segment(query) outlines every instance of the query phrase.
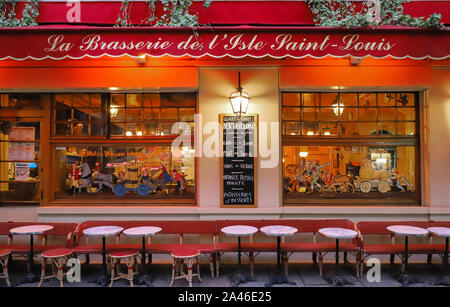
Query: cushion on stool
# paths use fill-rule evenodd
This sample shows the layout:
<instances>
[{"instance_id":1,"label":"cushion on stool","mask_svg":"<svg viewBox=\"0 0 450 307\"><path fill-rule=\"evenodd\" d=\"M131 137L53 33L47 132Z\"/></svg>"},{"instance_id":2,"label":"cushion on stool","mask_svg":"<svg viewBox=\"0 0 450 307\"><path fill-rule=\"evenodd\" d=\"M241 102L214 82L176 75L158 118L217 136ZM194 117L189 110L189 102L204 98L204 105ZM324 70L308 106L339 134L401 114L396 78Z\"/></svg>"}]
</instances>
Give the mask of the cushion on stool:
<instances>
[{"instance_id":1,"label":"cushion on stool","mask_svg":"<svg viewBox=\"0 0 450 307\"><path fill-rule=\"evenodd\" d=\"M171 252L171 256L175 258L190 258L198 256L200 253L200 251L196 249L178 249Z\"/></svg>"},{"instance_id":2,"label":"cushion on stool","mask_svg":"<svg viewBox=\"0 0 450 307\"><path fill-rule=\"evenodd\" d=\"M47 258L55 258L64 257L69 255L72 254L72 250L64 248L59 248L55 249L52 249L44 251L41 255L42 257Z\"/></svg>"},{"instance_id":3,"label":"cushion on stool","mask_svg":"<svg viewBox=\"0 0 450 307\"><path fill-rule=\"evenodd\" d=\"M119 250L115 251L111 251L109 254L110 257L113 258L124 258L133 257L137 255L138 251L136 250Z\"/></svg>"},{"instance_id":4,"label":"cushion on stool","mask_svg":"<svg viewBox=\"0 0 450 307\"><path fill-rule=\"evenodd\" d=\"M3 257L8 255L12 252L10 250L2 249L0 251L0 257Z\"/></svg>"}]
</instances>

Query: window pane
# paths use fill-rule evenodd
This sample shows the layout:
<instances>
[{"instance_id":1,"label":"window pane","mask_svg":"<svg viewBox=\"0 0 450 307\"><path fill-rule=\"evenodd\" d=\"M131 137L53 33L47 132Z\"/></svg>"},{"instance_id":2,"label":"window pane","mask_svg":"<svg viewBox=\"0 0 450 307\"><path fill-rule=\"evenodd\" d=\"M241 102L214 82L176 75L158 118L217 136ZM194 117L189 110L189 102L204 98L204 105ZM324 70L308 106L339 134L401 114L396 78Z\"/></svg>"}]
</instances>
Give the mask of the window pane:
<instances>
[{"instance_id":1,"label":"window pane","mask_svg":"<svg viewBox=\"0 0 450 307\"><path fill-rule=\"evenodd\" d=\"M414 146L395 146L379 147L357 146L283 146L283 162L284 202L290 204L305 204L312 203L328 204L334 200L338 199L350 204L360 204L377 202L381 204L390 203L397 204L401 203L410 204L417 203L418 195L415 189L416 184L415 155Z\"/></svg>"},{"instance_id":2,"label":"window pane","mask_svg":"<svg viewBox=\"0 0 450 307\"><path fill-rule=\"evenodd\" d=\"M396 120L396 108L379 108L378 111L378 120L382 121L387 120L392 120L390 121Z\"/></svg>"},{"instance_id":3,"label":"window pane","mask_svg":"<svg viewBox=\"0 0 450 307\"><path fill-rule=\"evenodd\" d=\"M283 105L286 106L300 106L300 94L298 93L283 93Z\"/></svg>"},{"instance_id":4,"label":"window pane","mask_svg":"<svg viewBox=\"0 0 450 307\"><path fill-rule=\"evenodd\" d=\"M143 118L146 121L152 120L157 121L160 119L160 109L158 108L150 108L148 109L144 109Z\"/></svg>"},{"instance_id":5,"label":"window pane","mask_svg":"<svg viewBox=\"0 0 450 307\"><path fill-rule=\"evenodd\" d=\"M182 121L194 121L195 108L184 109L186 108L180 108L179 111L179 120Z\"/></svg>"},{"instance_id":6,"label":"window pane","mask_svg":"<svg viewBox=\"0 0 450 307\"><path fill-rule=\"evenodd\" d=\"M378 125L378 134L381 135L396 135L396 123L394 122L379 122Z\"/></svg>"},{"instance_id":7,"label":"window pane","mask_svg":"<svg viewBox=\"0 0 450 307\"><path fill-rule=\"evenodd\" d=\"M72 109L70 108L63 108L59 109L59 108L55 110L55 116L56 120L66 121L71 120Z\"/></svg>"},{"instance_id":8,"label":"window pane","mask_svg":"<svg viewBox=\"0 0 450 307\"><path fill-rule=\"evenodd\" d=\"M9 102L8 106L11 107L22 109L38 109L42 107L41 102L41 96L38 94L9 94Z\"/></svg>"},{"instance_id":9,"label":"window pane","mask_svg":"<svg viewBox=\"0 0 450 307\"><path fill-rule=\"evenodd\" d=\"M355 108L347 108L347 107L340 110L341 114L341 121L356 121L357 119L357 109Z\"/></svg>"},{"instance_id":10,"label":"window pane","mask_svg":"<svg viewBox=\"0 0 450 307\"><path fill-rule=\"evenodd\" d=\"M357 104L358 100L358 95L355 93L342 93L340 94L341 104L342 104L346 107L355 107L359 104Z\"/></svg>"},{"instance_id":11,"label":"window pane","mask_svg":"<svg viewBox=\"0 0 450 307\"><path fill-rule=\"evenodd\" d=\"M318 116L318 114L317 114L319 110L318 108L309 108L304 107L306 108L302 108L302 120L305 121L316 121Z\"/></svg>"},{"instance_id":12,"label":"window pane","mask_svg":"<svg viewBox=\"0 0 450 307\"><path fill-rule=\"evenodd\" d=\"M90 120L93 121L106 121L106 116L105 111L104 113L102 109L91 109L91 116Z\"/></svg>"},{"instance_id":13,"label":"window pane","mask_svg":"<svg viewBox=\"0 0 450 307\"><path fill-rule=\"evenodd\" d=\"M339 134L338 124L334 123L320 123L320 135L325 136L338 136Z\"/></svg>"},{"instance_id":14,"label":"window pane","mask_svg":"<svg viewBox=\"0 0 450 307\"><path fill-rule=\"evenodd\" d=\"M124 121L125 117L125 109L123 108L112 108L111 117L111 122L120 122Z\"/></svg>"},{"instance_id":15,"label":"window pane","mask_svg":"<svg viewBox=\"0 0 450 307\"><path fill-rule=\"evenodd\" d=\"M413 121L416 119L415 114L415 108L398 108L397 111L397 116L399 117L396 119L402 121L407 120Z\"/></svg>"},{"instance_id":16,"label":"window pane","mask_svg":"<svg viewBox=\"0 0 450 307\"><path fill-rule=\"evenodd\" d=\"M341 123L341 136L346 137L357 137L359 134L358 123Z\"/></svg>"},{"instance_id":17,"label":"window pane","mask_svg":"<svg viewBox=\"0 0 450 307\"><path fill-rule=\"evenodd\" d=\"M90 106L90 95L88 94L74 94L73 97L73 107L76 108L89 108Z\"/></svg>"},{"instance_id":18,"label":"window pane","mask_svg":"<svg viewBox=\"0 0 450 307\"><path fill-rule=\"evenodd\" d=\"M193 148L185 147L172 154L169 146L148 146L142 147L120 146L59 146L55 149L55 166L52 178L56 185L55 199L146 199L150 201L158 199L195 199L195 160Z\"/></svg>"},{"instance_id":19,"label":"window pane","mask_svg":"<svg viewBox=\"0 0 450 307\"><path fill-rule=\"evenodd\" d=\"M298 121L300 120L300 108L293 108L283 107L283 120Z\"/></svg>"},{"instance_id":20,"label":"window pane","mask_svg":"<svg viewBox=\"0 0 450 307\"><path fill-rule=\"evenodd\" d=\"M319 105L319 94L317 93L303 93L302 96L303 101L302 102L304 107L318 107Z\"/></svg>"},{"instance_id":21,"label":"window pane","mask_svg":"<svg viewBox=\"0 0 450 307\"><path fill-rule=\"evenodd\" d=\"M320 110L319 120L322 121L335 121L339 119L338 115L336 114L334 109L332 108L323 108L323 106Z\"/></svg>"},{"instance_id":22,"label":"window pane","mask_svg":"<svg viewBox=\"0 0 450 307\"><path fill-rule=\"evenodd\" d=\"M359 108L359 120L362 121L376 121L377 119L377 109L368 107L367 108L363 107L364 108Z\"/></svg>"},{"instance_id":23,"label":"window pane","mask_svg":"<svg viewBox=\"0 0 450 307\"><path fill-rule=\"evenodd\" d=\"M144 135L147 136L156 136L160 134L159 124L144 124Z\"/></svg>"},{"instance_id":24,"label":"window pane","mask_svg":"<svg viewBox=\"0 0 450 307\"><path fill-rule=\"evenodd\" d=\"M372 136L377 135L377 131L376 133L377 127L377 123L375 122L360 122L359 125L359 135L362 136Z\"/></svg>"},{"instance_id":25,"label":"window pane","mask_svg":"<svg viewBox=\"0 0 450 307\"><path fill-rule=\"evenodd\" d=\"M163 108L162 107L160 116L161 120L177 120L178 118L178 110L175 108Z\"/></svg>"},{"instance_id":26,"label":"window pane","mask_svg":"<svg viewBox=\"0 0 450 307\"><path fill-rule=\"evenodd\" d=\"M138 107L138 108L142 106L142 94L127 94L126 97L127 101L126 102L126 107L128 108L133 107Z\"/></svg>"},{"instance_id":27,"label":"window pane","mask_svg":"<svg viewBox=\"0 0 450 307\"><path fill-rule=\"evenodd\" d=\"M99 109L103 108L102 103L101 94L91 94L90 101L90 106L91 108L95 108Z\"/></svg>"},{"instance_id":28,"label":"window pane","mask_svg":"<svg viewBox=\"0 0 450 307\"><path fill-rule=\"evenodd\" d=\"M80 109L74 108L74 118L75 120L84 121L88 121L89 119L89 114L90 110L88 109Z\"/></svg>"},{"instance_id":29,"label":"window pane","mask_svg":"<svg viewBox=\"0 0 450 307\"><path fill-rule=\"evenodd\" d=\"M89 123L87 122L74 122L73 127L73 136L88 136L89 134Z\"/></svg>"},{"instance_id":30,"label":"window pane","mask_svg":"<svg viewBox=\"0 0 450 307\"><path fill-rule=\"evenodd\" d=\"M126 111L126 121L130 122L131 121L141 121L142 115L141 117L142 111L142 109L132 108L127 108Z\"/></svg>"},{"instance_id":31,"label":"window pane","mask_svg":"<svg viewBox=\"0 0 450 307\"><path fill-rule=\"evenodd\" d=\"M373 93L359 93L358 96L359 102L359 106L362 107L376 107L377 105L377 94Z\"/></svg>"},{"instance_id":32,"label":"window pane","mask_svg":"<svg viewBox=\"0 0 450 307\"><path fill-rule=\"evenodd\" d=\"M300 135L301 133L301 124L296 122L288 122L284 123L284 134L287 135Z\"/></svg>"},{"instance_id":33,"label":"window pane","mask_svg":"<svg viewBox=\"0 0 450 307\"><path fill-rule=\"evenodd\" d=\"M330 107L337 103L338 95L337 93L322 93L321 96L321 107L326 106Z\"/></svg>"},{"instance_id":34,"label":"window pane","mask_svg":"<svg viewBox=\"0 0 450 307\"><path fill-rule=\"evenodd\" d=\"M96 136L102 136L106 135L106 123L104 122L100 122L94 121L92 122L91 123L91 135Z\"/></svg>"},{"instance_id":35,"label":"window pane","mask_svg":"<svg viewBox=\"0 0 450 307\"><path fill-rule=\"evenodd\" d=\"M411 136L415 135L415 122L398 122L397 125L397 133L398 135L407 136Z\"/></svg>"},{"instance_id":36,"label":"window pane","mask_svg":"<svg viewBox=\"0 0 450 307\"><path fill-rule=\"evenodd\" d=\"M55 135L58 136L70 136L71 134L71 132L72 126L70 122L56 122L55 127Z\"/></svg>"},{"instance_id":37,"label":"window pane","mask_svg":"<svg viewBox=\"0 0 450 307\"><path fill-rule=\"evenodd\" d=\"M111 97L111 101L110 105L113 106L125 107L125 95L123 94L112 94Z\"/></svg>"},{"instance_id":38,"label":"window pane","mask_svg":"<svg viewBox=\"0 0 450 307\"><path fill-rule=\"evenodd\" d=\"M121 136L125 135L126 127L127 126L123 123L112 123L111 126L111 135L114 136Z\"/></svg>"},{"instance_id":39,"label":"window pane","mask_svg":"<svg viewBox=\"0 0 450 307\"><path fill-rule=\"evenodd\" d=\"M72 106L72 95L70 94L55 94L54 93L53 98L54 107L59 108L63 108L67 109L68 108L70 109Z\"/></svg>"},{"instance_id":40,"label":"window pane","mask_svg":"<svg viewBox=\"0 0 450 307\"><path fill-rule=\"evenodd\" d=\"M319 127L318 123L303 123L302 128L302 134L306 136L311 136L318 135L319 133Z\"/></svg>"}]
</instances>

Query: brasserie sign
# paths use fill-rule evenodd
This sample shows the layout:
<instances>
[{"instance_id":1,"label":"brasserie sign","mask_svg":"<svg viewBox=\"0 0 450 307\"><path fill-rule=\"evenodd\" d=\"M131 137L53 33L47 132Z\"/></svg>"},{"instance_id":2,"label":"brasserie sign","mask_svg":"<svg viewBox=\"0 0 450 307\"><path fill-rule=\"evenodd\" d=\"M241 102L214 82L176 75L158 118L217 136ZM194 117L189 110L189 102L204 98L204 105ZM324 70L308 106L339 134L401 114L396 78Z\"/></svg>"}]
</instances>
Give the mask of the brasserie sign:
<instances>
[{"instance_id":1,"label":"brasserie sign","mask_svg":"<svg viewBox=\"0 0 450 307\"><path fill-rule=\"evenodd\" d=\"M244 29L236 28L200 28L195 31L183 29L127 28L128 29L81 28L76 31L72 28L67 29L41 28L31 30L25 29L18 30L4 29L0 30L0 59L44 59L48 58L55 59L109 56L115 57L125 55L136 57L146 55L157 57L167 55L178 57L184 56L201 57L207 55L214 57L223 57L228 56L238 58L244 57L301 58L308 56L322 58L327 56L342 57L346 56L383 58L388 57L421 59L425 58L442 59L450 57L450 45L449 32L444 30L373 29L356 31L337 29L315 28L263 28L249 27Z\"/></svg>"}]
</instances>

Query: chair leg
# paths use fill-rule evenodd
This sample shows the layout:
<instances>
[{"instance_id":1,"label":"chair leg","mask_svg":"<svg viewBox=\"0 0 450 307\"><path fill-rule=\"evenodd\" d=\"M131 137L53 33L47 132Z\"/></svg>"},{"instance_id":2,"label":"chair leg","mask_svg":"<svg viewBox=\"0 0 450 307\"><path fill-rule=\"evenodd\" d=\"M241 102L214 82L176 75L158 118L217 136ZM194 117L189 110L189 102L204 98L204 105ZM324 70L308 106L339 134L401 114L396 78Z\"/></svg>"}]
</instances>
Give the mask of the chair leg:
<instances>
[{"instance_id":1,"label":"chair leg","mask_svg":"<svg viewBox=\"0 0 450 307\"><path fill-rule=\"evenodd\" d=\"M254 276L254 271L255 257L253 252L249 252L249 256L250 268L250 275L252 279Z\"/></svg>"},{"instance_id":2,"label":"chair leg","mask_svg":"<svg viewBox=\"0 0 450 307\"><path fill-rule=\"evenodd\" d=\"M188 259L187 261L188 277L189 287L192 287L192 269L193 263L192 259Z\"/></svg>"},{"instance_id":3,"label":"chair leg","mask_svg":"<svg viewBox=\"0 0 450 307\"><path fill-rule=\"evenodd\" d=\"M428 265L432 264L432 254L428 254L427 257L427 264L430 264Z\"/></svg>"},{"instance_id":4,"label":"chair leg","mask_svg":"<svg viewBox=\"0 0 450 307\"><path fill-rule=\"evenodd\" d=\"M317 253L315 252L313 252L312 255L313 264L317 264Z\"/></svg>"},{"instance_id":5,"label":"chair leg","mask_svg":"<svg viewBox=\"0 0 450 307\"><path fill-rule=\"evenodd\" d=\"M396 255L392 254L390 256L390 263L391 265L395 263L395 256Z\"/></svg>"},{"instance_id":6,"label":"chair leg","mask_svg":"<svg viewBox=\"0 0 450 307\"><path fill-rule=\"evenodd\" d=\"M130 287L133 287L133 278L134 274L133 273L134 261L134 257L130 257L128 260L129 262L127 266L128 268L128 279L130 283Z\"/></svg>"},{"instance_id":7,"label":"chair leg","mask_svg":"<svg viewBox=\"0 0 450 307\"><path fill-rule=\"evenodd\" d=\"M86 260L85 264L88 264L86 265L90 264L90 255L89 254L85 254L85 258Z\"/></svg>"},{"instance_id":8,"label":"chair leg","mask_svg":"<svg viewBox=\"0 0 450 307\"><path fill-rule=\"evenodd\" d=\"M46 258L43 257L42 260L41 272L41 276L40 283L39 281L38 287L42 287L41 286L45 278L46 261Z\"/></svg>"},{"instance_id":9,"label":"chair leg","mask_svg":"<svg viewBox=\"0 0 450 307\"><path fill-rule=\"evenodd\" d=\"M320 276L323 277L323 256L320 252L319 254L319 266Z\"/></svg>"},{"instance_id":10,"label":"chair leg","mask_svg":"<svg viewBox=\"0 0 450 307\"><path fill-rule=\"evenodd\" d=\"M170 287L172 287L175 279L175 272L177 264L177 261L174 257L172 267L172 276L171 280Z\"/></svg>"},{"instance_id":11,"label":"chair leg","mask_svg":"<svg viewBox=\"0 0 450 307\"><path fill-rule=\"evenodd\" d=\"M219 270L220 264L220 253L217 253L216 256L216 277L219 278L219 272L220 268Z\"/></svg>"},{"instance_id":12,"label":"chair leg","mask_svg":"<svg viewBox=\"0 0 450 307\"><path fill-rule=\"evenodd\" d=\"M214 253L210 254L209 261L210 269L211 277L214 278L214 254L212 254Z\"/></svg>"},{"instance_id":13,"label":"chair leg","mask_svg":"<svg viewBox=\"0 0 450 307\"><path fill-rule=\"evenodd\" d=\"M111 279L109 287L112 287L113 285L114 280L115 276L115 269L116 263L115 259L111 258L111 276L110 280Z\"/></svg>"},{"instance_id":14,"label":"chair leg","mask_svg":"<svg viewBox=\"0 0 450 307\"><path fill-rule=\"evenodd\" d=\"M196 260L197 270L197 276L200 282L202 282L200 274L200 263L199 265L198 256Z\"/></svg>"},{"instance_id":15,"label":"chair leg","mask_svg":"<svg viewBox=\"0 0 450 307\"><path fill-rule=\"evenodd\" d=\"M348 253L346 252L344 252L344 262L345 264L348 260L347 259Z\"/></svg>"},{"instance_id":16,"label":"chair leg","mask_svg":"<svg viewBox=\"0 0 450 307\"><path fill-rule=\"evenodd\" d=\"M8 287L11 287L11 282L10 284L8 269L8 263L11 255L5 257L3 265L3 274L6 281Z\"/></svg>"},{"instance_id":17,"label":"chair leg","mask_svg":"<svg viewBox=\"0 0 450 307\"><path fill-rule=\"evenodd\" d=\"M58 272L57 274L60 285L60 287L63 287L63 268L64 260L63 258L59 258L58 260L57 258L57 268Z\"/></svg>"}]
</instances>

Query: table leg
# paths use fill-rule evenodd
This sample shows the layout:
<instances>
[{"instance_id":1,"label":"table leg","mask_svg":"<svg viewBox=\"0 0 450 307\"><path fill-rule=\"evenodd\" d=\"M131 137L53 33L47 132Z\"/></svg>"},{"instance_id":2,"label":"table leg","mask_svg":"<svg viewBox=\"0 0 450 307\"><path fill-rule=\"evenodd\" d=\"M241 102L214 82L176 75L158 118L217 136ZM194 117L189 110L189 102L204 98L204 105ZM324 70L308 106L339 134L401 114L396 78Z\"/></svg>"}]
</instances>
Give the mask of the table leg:
<instances>
[{"instance_id":1,"label":"table leg","mask_svg":"<svg viewBox=\"0 0 450 307\"><path fill-rule=\"evenodd\" d=\"M351 285L355 283L340 276L340 272L339 255L339 239L336 239L335 259L335 274L328 277L327 279L329 283L334 285L335 286L342 286L346 284Z\"/></svg>"},{"instance_id":2,"label":"table leg","mask_svg":"<svg viewBox=\"0 0 450 307\"><path fill-rule=\"evenodd\" d=\"M22 280L15 284L15 286L22 285L20 284L27 283L31 283L39 280L38 276L36 276L33 272L33 267L34 261L33 263L34 257L34 235L30 235L30 247L28 269L28 273L26 277Z\"/></svg>"},{"instance_id":3,"label":"table leg","mask_svg":"<svg viewBox=\"0 0 450 307\"><path fill-rule=\"evenodd\" d=\"M102 237L102 275L99 277L93 280L88 281L91 283L96 283L101 286L106 287L109 282L110 278L108 272L107 273L106 254L107 254L106 249L106 237Z\"/></svg>"},{"instance_id":4,"label":"table leg","mask_svg":"<svg viewBox=\"0 0 450 307\"><path fill-rule=\"evenodd\" d=\"M232 277L231 284L232 287L236 287L239 286L240 283L244 283L248 281L253 281L257 279L249 277L241 273L241 251L242 253L241 246L241 237L238 237L238 268L235 272Z\"/></svg>"},{"instance_id":5,"label":"table leg","mask_svg":"<svg viewBox=\"0 0 450 307\"><path fill-rule=\"evenodd\" d=\"M154 286L151 284L151 280L149 275L145 273L146 252L146 248L145 237L142 237L142 246L141 265L141 270L139 276L139 280L138 284L143 285L141 284L145 284L147 287Z\"/></svg>"},{"instance_id":6,"label":"table leg","mask_svg":"<svg viewBox=\"0 0 450 307\"><path fill-rule=\"evenodd\" d=\"M448 274L448 261L449 243L449 239L450 238L446 237L445 249L443 257L443 272L441 276L438 280L433 283L435 285L441 285L450 286L450 277Z\"/></svg>"},{"instance_id":7,"label":"table leg","mask_svg":"<svg viewBox=\"0 0 450 307\"><path fill-rule=\"evenodd\" d=\"M293 281L288 280L282 269L281 262L281 237L277 237L277 269L276 273L272 276L269 282L270 283L265 284L266 287L270 287L275 284L284 284L284 283L292 285L296 285L297 284Z\"/></svg>"},{"instance_id":8,"label":"table leg","mask_svg":"<svg viewBox=\"0 0 450 307\"><path fill-rule=\"evenodd\" d=\"M405 249L402 261L403 265L403 272L398 276L397 280L401 283L402 283L403 288L411 284L423 282L407 273L408 260L409 256L408 241L408 236L405 236Z\"/></svg>"}]
</instances>

